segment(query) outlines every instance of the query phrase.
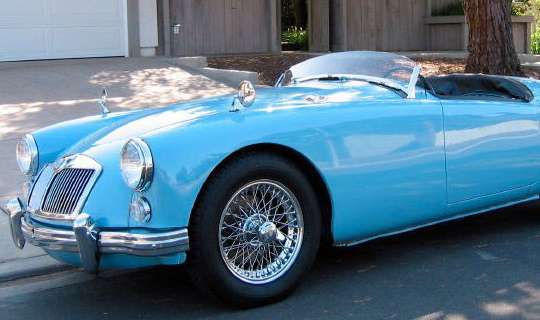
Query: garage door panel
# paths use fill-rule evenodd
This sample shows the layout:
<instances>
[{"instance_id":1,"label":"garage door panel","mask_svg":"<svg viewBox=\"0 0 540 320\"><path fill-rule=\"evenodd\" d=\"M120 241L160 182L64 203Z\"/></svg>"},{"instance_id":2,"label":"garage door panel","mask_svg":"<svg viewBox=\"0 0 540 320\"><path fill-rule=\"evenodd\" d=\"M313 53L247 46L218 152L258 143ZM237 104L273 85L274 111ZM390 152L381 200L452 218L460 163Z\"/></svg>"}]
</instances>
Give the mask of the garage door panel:
<instances>
[{"instance_id":1,"label":"garage door panel","mask_svg":"<svg viewBox=\"0 0 540 320\"><path fill-rule=\"evenodd\" d=\"M37 28L35 29L25 28L23 29L0 29L0 37L1 41L0 50L0 60L20 60L16 58L29 59L35 59L47 55L47 31L43 29Z\"/></svg>"},{"instance_id":2,"label":"garage door panel","mask_svg":"<svg viewBox=\"0 0 540 320\"><path fill-rule=\"evenodd\" d=\"M119 20L123 18L121 4L119 1L101 0L78 1L66 0L50 0L50 17L55 20L58 18L56 25L64 26L68 26L72 25L77 26L114 25L117 25Z\"/></svg>"},{"instance_id":3,"label":"garage door panel","mask_svg":"<svg viewBox=\"0 0 540 320\"><path fill-rule=\"evenodd\" d=\"M110 56L125 56L125 25L123 0L28 0L22 1L0 0L0 61L8 61L40 59L72 58Z\"/></svg>"},{"instance_id":4,"label":"garage door panel","mask_svg":"<svg viewBox=\"0 0 540 320\"><path fill-rule=\"evenodd\" d=\"M85 53L92 56L101 53L113 55L118 53L118 43L122 40L120 37L122 33L120 29L116 28L93 28L82 27L78 28L55 29L52 33L52 42L54 45L51 49L51 54L55 56L62 56L70 53L77 56L84 56ZM87 39L96 39L91 41Z\"/></svg>"},{"instance_id":5,"label":"garage door panel","mask_svg":"<svg viewBox=\"0 0 540 320\"><path fill-rule=\"evenodd\" d=\"M119 3L118 1L104 0L88 0L84 1L62 0L49 0L50 2L51 12L57 14L82 14L84 15L90 13L90 14L105 15L118 15L120 12Z\"/></svg>"},{"instance_id":6,"label":"garage door panel","mask_svg":"<svg viewBox=\"0 0 540 320\"><path fill-rule=\"evenodd\" d=\"M0 14L0 28L7 26L19 26L24 25L29 26L44 25L48 24L46 4L45 0L7 1L0 0L1 9Z\"/></svg>"}]
</instances>

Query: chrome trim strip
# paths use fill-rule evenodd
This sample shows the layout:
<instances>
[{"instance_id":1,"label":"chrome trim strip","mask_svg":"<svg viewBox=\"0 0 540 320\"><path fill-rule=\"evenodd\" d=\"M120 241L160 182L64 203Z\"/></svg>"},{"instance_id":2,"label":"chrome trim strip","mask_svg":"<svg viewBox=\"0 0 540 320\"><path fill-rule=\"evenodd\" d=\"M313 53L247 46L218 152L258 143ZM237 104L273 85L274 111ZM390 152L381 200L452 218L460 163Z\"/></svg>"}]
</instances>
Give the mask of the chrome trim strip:
<instances>
[{"instance_id":1,"label":"chrome trim strip","mask_svg":"<svg viewBox=\"0 0 540 320\"><path fill-rule=\"evenodd\" d=\"M166 232L146 234L138 234L123 232L104 231L100 232L94 228L97 240L97 249L98 253L121 253L145 257L156 256L162 256L171 254L184 252L189 250L189 238L187 228ZM77 226L72 230L65 230L39 226L34 226L23 217L21 228L25 239L33 245L49 250L54 250L74 252L80 252L81 238L76 236ZM87 232L94 227L85 222L89 220L81 220L80 230ZM89 218L86 214L81 214L80 217Z\"/></svg>"},{"instance_id":2,"label":"chrome trim strip","mask_svg":"<svg viewBox=\"0 0 540 320\"><path fill-rule=\"evenodd\" d=\"M31 243L32 245L40 247L47 250L58 250L72 252L78 252L78 245L73 231L46 228L42 227L35 227L28 223L24 217L21 225L22 231L27 242Z\"/></svg>"},{"instance_id":3,"label":"chrome trim strip","mask_svg":"<svg viewBox=\"0 0 540 320\"><path fill-rule=\"evenodd\" d=\"M100 251L108 253L124 253L142 256L165 255L168 251L179 252L189 251L188 230L185 228L178 230L155 234L138 234L114 232L104 232L100 233L99 242Z\"/></svg>"},{"instance_id":4,"label":"chrome trim strip","mask_svg":"<svg viewBox=\"0 0 540 320\"><path fill-rule=\"evenodd\" d=\"M416 87L421 71L421 67L419 66L415 66L412 73L409 84L408 83L407 99L415 99L416 97Z\"/></svg>"}]
</instances>

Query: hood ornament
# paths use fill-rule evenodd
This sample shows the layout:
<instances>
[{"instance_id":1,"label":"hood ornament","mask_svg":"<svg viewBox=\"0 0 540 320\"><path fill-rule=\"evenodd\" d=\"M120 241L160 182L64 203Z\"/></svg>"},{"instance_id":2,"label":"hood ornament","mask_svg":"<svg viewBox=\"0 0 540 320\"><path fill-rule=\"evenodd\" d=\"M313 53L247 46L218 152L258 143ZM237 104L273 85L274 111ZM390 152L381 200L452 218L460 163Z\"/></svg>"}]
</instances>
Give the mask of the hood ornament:
<instances>
[{"instance_id":1,"label":"hood ornament","mask_svg":"<svg viewBox=\"0 0 540 320\"><path fill-rule=\"evenodd\" d=\"M110 111L107 105L107 101L108 93L107 88L103 87L102 90L101 98L98 100L98 104L101 109L101 113L104 115L105 115L111 112Z\"/></svg>"}]
</instances>

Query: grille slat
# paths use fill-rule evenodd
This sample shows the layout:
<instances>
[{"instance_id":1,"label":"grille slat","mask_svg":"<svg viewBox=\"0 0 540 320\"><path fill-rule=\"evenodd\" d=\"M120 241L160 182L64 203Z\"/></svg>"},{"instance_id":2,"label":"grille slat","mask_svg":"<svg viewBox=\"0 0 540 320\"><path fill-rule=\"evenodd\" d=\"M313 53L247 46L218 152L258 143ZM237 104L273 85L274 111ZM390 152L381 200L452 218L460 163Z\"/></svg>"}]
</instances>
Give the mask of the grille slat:
<instances>
[{"instance_id":1,"label":"grille slat","mask_svg":"<svg viewBox=\"0 0 540 320\"><path fill-rule=\"evenodd\" d=\"M61 205L60 203L58 209L59 213L66 212L73 197L68 197L68 194L71 194L76 195L76 190L74 190L74 184L75 180L80 176L78 175L72 175L66 174L67 176L65 183L64 181L65 186L62 190L62 198L59 200L62 200Z\"/></svg>"},{"instance_id":2,"label":"grille slat","mask_svg":"<svg viewBox=\"0 0 540 320\"><path fill-rule=\"evenodd\" d=\"M66 203L66 208L75 208L79 199L82 194L83 190L86 185L86 183L89 179L89 172L83 172L83 173L74 179L73 180L72 187L76 196L74 197L69 198L67 202Z\"/></svg>"},{"instance_id":3,"label":"grille slat","mask_svg":"<svg viewBox=\"0 0 540 320\"><path fill-rule=\"evenodd\" d=\"M76 209L83 194L95 171L92 169L66 168L57 173L52 180L42 206L41 210L46 213L55 214L61 214L68 215L73 214Z\"/></svg>"},{"instance_id":4,"label":"grille slat","mask_svg":"<svg viewBox=\"0 0 540 320\"><path fill-rule=\"evenodd\" d=\"M53 211L50 213L54 213L61 212L60 208L64 199L64 194L67 188L65 187L66 183L67 182L69 177L68 178L67 172L63 171L65 172L61 172L61 175L59 181L58 180L57 192L56 196L53 198L51 198L51 207Z\"/></svg>"},{"instance_id":5,"label":"grille slat","mask_svg":"<svg viewBox=\"0 0 540 320\"><path fill-rule=\"evenodd\" d=\"M55 183L50 185L48 194L49 196L45 199L45 203L44 208L49 208L50 210L53 209L53 203L51 203L51 199L57 199L58 197L58 193L60 192L60 188L62 185L62 181L65 177L62 171L60 173L54 176L53 179Z\"/></svg>"}]
</instances>

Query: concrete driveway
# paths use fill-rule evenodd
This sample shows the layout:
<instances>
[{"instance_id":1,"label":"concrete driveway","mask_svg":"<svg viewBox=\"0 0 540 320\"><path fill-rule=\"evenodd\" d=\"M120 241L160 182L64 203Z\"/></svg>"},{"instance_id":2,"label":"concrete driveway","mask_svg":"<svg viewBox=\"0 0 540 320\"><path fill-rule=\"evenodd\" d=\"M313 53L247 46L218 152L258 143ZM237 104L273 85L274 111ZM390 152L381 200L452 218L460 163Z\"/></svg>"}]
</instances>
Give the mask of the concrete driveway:
<instances>
[{"instance_id":1,"label":"concrete driveway","mask_svg":"<svg viewBox=\"0 0 540 320\"><path fill-rule=\"evenodd\" d=\"M111 111L116 111L146 107L159 106L170 103L232 92L231 88L203 76L191 73L171 64L167 58L107 58L105 59L86 59L5 63L0 63L0 164L0 203L16 195L23 181L23 177L18 170L15 158L15 145L19 138L26 133L58 122L100 113L97 103L102 87L107 86L109 93ZM33 263L40 267L45 263L53 264L41 250L28 246L22 251L16 250L11 242L7 220L4 216L0 214L0 280L3 273L10 273L23 266L27 267ZM36 259L22 260L38 256L42 256ZM12 265L19 260L17 266ZM4 263L13 262L9 265Z\"/></svg>"}]
</instances>

